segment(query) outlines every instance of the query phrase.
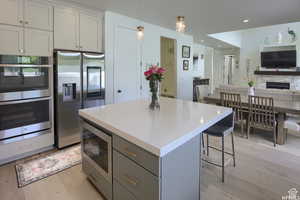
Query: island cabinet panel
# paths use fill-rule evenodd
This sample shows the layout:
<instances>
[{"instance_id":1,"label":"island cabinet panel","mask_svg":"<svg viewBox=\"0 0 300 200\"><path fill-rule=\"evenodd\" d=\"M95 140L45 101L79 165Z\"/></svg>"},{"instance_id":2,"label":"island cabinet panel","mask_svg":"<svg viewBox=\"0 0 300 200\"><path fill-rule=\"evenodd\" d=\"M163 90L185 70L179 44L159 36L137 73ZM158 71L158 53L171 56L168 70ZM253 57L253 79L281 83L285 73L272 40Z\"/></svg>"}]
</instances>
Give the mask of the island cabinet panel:
<instances>
[{"instance_id":1,"label":"island cabinet panel","mask_svg":"<svg viewBox=\"0 0 300 200\"><path fill-rule=\"evenodd\" d=\"M113 148L114 148L121 153L141 166L157 176L159 175L159 169L160 161L159 157L156 156L131 143L115 135L113 135Z\"/></svg>"},{"instance_id":2,"label":"island cabinet panel","mask_svg":"<svg viewBox=\"0 0 300 200\"><path fill-rule=\"evenodd\" d=\"M114 200L137 200L136 197L132 196L134 195L132 194L128 191L116 181L114 181L113 186L114 196Z\"/></svg>"},{"instance_id":3,"label":"island cabinet panel","mask_svg":"<svg viewBox=\"0 0 300 200\"><path fill-rule=\"evenodd\" d=\"M159 188L160 184L159 183L160 179L134 162L118 152L114 150L113 153L113 174L114 180L118 181L122 186L132 194L139 200L160 200Z\"/></svg>"},{"instance_id":4,"label":"island cabinet panel","mask_svg":"<svg viewBox=\"0 0 300 200\"><path fill-rule=\"evenodd\" d=\"M200 178L201 160L200 156L201 148L201 133L195 137L166 155L162 157L161 178L161 200L200 200Z\"/></svg>"}]
</instances>

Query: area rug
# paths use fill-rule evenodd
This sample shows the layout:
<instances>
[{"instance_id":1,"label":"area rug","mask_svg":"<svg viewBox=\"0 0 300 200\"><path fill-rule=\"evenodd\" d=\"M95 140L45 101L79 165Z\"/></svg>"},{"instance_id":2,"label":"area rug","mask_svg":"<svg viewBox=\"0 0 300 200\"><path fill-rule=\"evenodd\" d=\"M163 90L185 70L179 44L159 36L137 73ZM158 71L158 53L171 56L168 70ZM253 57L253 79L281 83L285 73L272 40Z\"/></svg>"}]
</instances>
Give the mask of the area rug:
<instances>
[{"instance_id":1,"label":"area rug","mask_svg":"<svg viewBox=\"0 0 300 200\"><path fill-rule=\"evenodd\" d=\"M18 182L18 186L21 187L55 174L64 170L68 168L72 167L81 163L81 149L80 145L76 145L63 150L58 151L32 160L26 161L23 163L16 165L16 170Z\"/></svg>"}]
</instances>

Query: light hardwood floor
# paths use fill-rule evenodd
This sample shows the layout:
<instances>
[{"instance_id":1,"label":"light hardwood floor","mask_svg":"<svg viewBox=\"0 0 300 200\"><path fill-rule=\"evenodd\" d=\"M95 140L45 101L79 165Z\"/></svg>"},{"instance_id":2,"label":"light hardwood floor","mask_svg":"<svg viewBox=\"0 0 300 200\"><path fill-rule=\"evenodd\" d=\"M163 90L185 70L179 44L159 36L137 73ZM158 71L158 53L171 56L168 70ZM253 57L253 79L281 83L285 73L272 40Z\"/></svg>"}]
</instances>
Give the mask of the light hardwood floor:
<instances>
[{"instance_id":1,"label":"light hardwood floor","mask_svg":"<svg viewBox=\"0 0 300 200\"><path fill-rule=\"evenodd\" d=\"M202 170L201 189L201 199L206 200L275 200L279 200L283 195L287 195L288 190L295 187L300 192L300 138L289 136L288 140L286 145L274 148L272 142L271 138L261 138L269 134L254 134L249 140L236 136L235 139L237 159L236 157L237 166L234 169L229 162L225 170L225 184L221 183L220 177L221 173L220 169L208 164L203 164ZM0 199L3 200L96 200L102 200L101 196L87 179L81 170L81 166L79 165L47 178L29 185L22 188L17 188L17 183L15 169L15 162L0 166ZM220 154L211 150L211 154L210 158L214 160L220 160ZM227 151L230 151L230 136L226 140ZM218 145L219 139L211 139L213 144Z\"/></svg>"}]
</instances>

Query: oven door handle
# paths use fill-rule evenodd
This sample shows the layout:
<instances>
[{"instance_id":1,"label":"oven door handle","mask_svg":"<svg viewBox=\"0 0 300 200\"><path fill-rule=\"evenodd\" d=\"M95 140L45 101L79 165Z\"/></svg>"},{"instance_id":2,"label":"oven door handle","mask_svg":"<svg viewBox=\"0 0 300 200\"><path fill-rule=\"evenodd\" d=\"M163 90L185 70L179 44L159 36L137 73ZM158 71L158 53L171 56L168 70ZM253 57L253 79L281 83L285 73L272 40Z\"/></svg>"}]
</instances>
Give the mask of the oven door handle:
<instances>
[{"instance_id":1,"label":"oven door handle","mask_svg":"<svg viewBox=\"0 0 300 200\"><path fill-rule=\"evenodd\" d=\"M46 100L50 100L53 98L51 97L45 97L43 98L28 99L24 100L10 101L4 102L0 102L0 106L3 105L17 104L26 103L40 101Z\"/></svg>"}]
</instances>

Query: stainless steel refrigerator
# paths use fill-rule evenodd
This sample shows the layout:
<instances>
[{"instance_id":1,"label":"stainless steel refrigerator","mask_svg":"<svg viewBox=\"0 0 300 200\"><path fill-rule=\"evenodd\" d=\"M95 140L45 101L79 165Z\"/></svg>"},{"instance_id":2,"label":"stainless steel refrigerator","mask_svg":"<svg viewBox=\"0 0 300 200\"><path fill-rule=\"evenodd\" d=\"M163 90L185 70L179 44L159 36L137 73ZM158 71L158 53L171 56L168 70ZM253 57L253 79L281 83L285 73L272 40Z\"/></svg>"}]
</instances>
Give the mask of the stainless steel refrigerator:
<instances>
[{"instance_id":1,"label":"stainless steel refrigerator","mask_svg":"<svg viewBox=\"0 0 300 200\"><path fill-rule=\"evenodd\" d=\"M62 148L80 142L80 131L78 110L82 108L86 108L104 105L105 103L105 71L104 54L98 54L81 52L61 51L56 51L54 54L54 68L55 112L55 143L58 148Z\"/></svg>"}]
</instances>

